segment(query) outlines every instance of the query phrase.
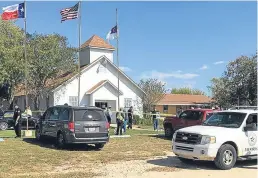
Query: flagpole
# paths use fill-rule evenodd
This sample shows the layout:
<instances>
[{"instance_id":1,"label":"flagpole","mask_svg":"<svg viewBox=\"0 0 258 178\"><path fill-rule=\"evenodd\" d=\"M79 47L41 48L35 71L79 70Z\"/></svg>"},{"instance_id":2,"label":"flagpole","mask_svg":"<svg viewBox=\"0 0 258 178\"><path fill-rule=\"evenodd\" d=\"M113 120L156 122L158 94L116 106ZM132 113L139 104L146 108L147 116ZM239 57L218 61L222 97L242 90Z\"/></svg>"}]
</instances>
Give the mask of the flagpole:
<instances>
[{"instance_id":1,"label":"flagpole","mask_svg":"<svg viewBox=\"0 0 258 178\"><path fill-rule=\"evenodd\" d=\"M120 108L120 97L119 94L120 96L119 92L120 94L120 89L119 82L120 84L119 79L119 59L118 55L119 53L118 48L119 44L119 40L118 37L119 39L118 34L118 11L116 7L116 25L117 31L116 35L117 35L116 39L117 45L117 65L118 69L117 73L118 83L118 112Z\"/></svg>"},{"instance_id":2,"label":"flagpole","mask_svg":"<svg viewBox=\"0 0 258 178\"><path fill-rule=\"evenodd\" d=\"M79 31L78 30L79 36L78 34L79 38L79 43L78 46L79 44L78 52L79 50L78 55L78 70L79 74L78 81L78 106L80 106L80 79L81 75L80 64L80 57L81 41L81 1L79 1L79 11L78 15L79 15L78 23L78 27Z\"/></svg>"},{"instance_id":3,"label":"flagpole","mask_svg":"<svg viewBox=\"0 0 258 178\"><path fill-rule=\"evenodd\" d=\"M24 0L24 50L25 66L25 98L26 106L24 107L28 106L28 85L27 87L28 83L27 85L28 75L28 71L27 56L27 52L26 48L27 44L26 46L27 41L26 32L27 34L26 23L26 1ZM28 118L27 120L27 131L28 129Z\"/></svg>"}]
</instances>

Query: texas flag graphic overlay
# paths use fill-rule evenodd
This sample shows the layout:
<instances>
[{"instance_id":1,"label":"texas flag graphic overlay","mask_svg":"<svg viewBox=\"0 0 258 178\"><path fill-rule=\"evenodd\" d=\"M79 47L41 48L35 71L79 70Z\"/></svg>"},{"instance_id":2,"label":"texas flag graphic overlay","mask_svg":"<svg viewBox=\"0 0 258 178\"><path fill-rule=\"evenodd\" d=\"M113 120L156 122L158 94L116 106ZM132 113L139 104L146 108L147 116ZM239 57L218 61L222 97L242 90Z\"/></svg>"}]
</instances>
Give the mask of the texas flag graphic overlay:
<instances>
[{"instance_id":1,"label":"texas flag graphic overlay","mask_svg":"<svg viewBox=\"0 0 258 178\"><path fill-rule=\"evenodd\" d=\"M9 6L3 8L3 14L1 16L3 21L4 20L10 20L20 18L24 18L25 16L25 14L24 3L19 3L21 4L17 4Z\"/></svg>"}]
</instances>

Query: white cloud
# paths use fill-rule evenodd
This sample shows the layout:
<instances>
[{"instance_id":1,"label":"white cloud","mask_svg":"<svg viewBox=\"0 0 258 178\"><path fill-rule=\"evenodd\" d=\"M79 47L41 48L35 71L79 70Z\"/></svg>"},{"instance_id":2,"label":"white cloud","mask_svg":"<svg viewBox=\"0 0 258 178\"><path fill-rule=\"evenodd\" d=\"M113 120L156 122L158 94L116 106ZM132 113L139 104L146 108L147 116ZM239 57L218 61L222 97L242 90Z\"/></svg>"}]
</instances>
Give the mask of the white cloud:
<instances>
[{"instance_id":1,"label":"white cloud","mask_svg":"<svg viewBox=\"0 0 258 178\"><path fill-rule=\"evenodd\" d=\"M155 71L150 71L152 72L147 72L143 73L141 77L144 78L156 78L162 81L164 81L164 80L169 78L182 79L192 79L199 76L198 74L192 73L183 73L180 71L179 73L178 71L176 72L167 73Z\"/></svg>"},{"instance_id":2,"label":"white cloud","mask_svg":"<svg viewBox=\"0 0 258 178\"><path fill-rule=\"evenodd\" d=\"M207 65L203 65L200 69L200 70L204 70L208 69L208 66Z\"/></svg>"},{"instance_id":3,"label":"white cloud","mask_svg":"<svg viewBox=\"0 0 258 178\"><path fill-rule=\"evenodd\" d=\"M225 63L225 61L218 61L212 64L217 65Z\"/></svg>"},{"instance_id":4,"label":"white cloud","mask_svg":"<svg viewBox=\"0 0 258 178\"><path fill-rule=\"evenodd\" d=\"M132 69L128 67L122 66L119 67L122 71L127 72L133 71L132 70Z\"/></svg>"}]
</instances>

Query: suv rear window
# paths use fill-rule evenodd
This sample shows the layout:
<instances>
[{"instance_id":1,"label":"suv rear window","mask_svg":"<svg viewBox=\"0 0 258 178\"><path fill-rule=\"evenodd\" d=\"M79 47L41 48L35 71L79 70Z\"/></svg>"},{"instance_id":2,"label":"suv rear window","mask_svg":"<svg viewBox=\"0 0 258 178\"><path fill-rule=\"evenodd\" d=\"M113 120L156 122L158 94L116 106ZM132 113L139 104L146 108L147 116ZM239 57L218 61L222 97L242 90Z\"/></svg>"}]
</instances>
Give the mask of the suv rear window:
<instances>
[{"instance_id":1,"label":"suv rear window","mask_svg":"<svg viewBox=\"0 0 258 178\"><path fill-rule=\"evenodd\" d=\"M75 115L75 120L78 121L106 121L106 118L103 111L101 110L90 109L86 110L85 108L85 110L79 109L81 110L76 110L74 111Z\"/></svg>"}]
</instances>

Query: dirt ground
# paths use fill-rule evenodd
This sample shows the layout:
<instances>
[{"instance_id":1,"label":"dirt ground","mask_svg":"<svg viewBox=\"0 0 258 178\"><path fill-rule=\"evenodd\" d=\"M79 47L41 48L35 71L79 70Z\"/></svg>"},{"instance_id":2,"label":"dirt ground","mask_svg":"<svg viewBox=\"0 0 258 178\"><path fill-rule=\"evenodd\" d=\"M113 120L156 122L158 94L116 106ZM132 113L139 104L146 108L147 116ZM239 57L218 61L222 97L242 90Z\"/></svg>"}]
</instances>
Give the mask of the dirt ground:
<instances>
[{"instance_id":1,"label":"dirt ground","mask_svg":"<svg viewBox=\"0 0 258 178\"><path fill-rule=\"evenodd\" d=\"M112 178L116 177L123 178L169 178L173 177L180 178L190 177L203 178L218 178L225 177L244 178L242 177L250 178L257 177L257 161L244 161L238 162L234 168L230 170L217 170L212 162L196 161L191 164L184 164L179 160L171 153L166 156L153 158L155 159L143 160L123 161L110 164L99 165L97 169L92 170L97 174L96 178Z\"/></svg>"}]
</instances>

